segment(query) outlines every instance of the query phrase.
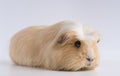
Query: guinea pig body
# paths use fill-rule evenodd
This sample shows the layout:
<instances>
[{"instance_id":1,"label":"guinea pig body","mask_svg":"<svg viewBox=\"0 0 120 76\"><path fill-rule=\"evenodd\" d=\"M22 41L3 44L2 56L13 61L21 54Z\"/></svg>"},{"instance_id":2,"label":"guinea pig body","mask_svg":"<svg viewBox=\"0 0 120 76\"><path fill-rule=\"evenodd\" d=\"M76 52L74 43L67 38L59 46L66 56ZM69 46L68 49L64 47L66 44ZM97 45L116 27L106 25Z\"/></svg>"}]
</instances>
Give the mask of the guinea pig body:
<instances>
[{"instance_id":1,"label":"guinea pig body","mask_svg":"<svg viewBox=\"0 0 120 76\"><path fill-rule=\"evenodd\" d=\"M91 28L82 26L80 23L78 23L70 21L63 21L61 22L60 22L50 26L34 26L26 28L15 34L12 38L10 44L10 56L14 63L19 64L17 65L31 66L36 67L40 67L53 70L70 70L75 71L83 69L93 69L97 67L99 63L99 55L98 51L97 42L99 40L99 36L100 36L98 32Z\"/></svg>"}]
</instances>

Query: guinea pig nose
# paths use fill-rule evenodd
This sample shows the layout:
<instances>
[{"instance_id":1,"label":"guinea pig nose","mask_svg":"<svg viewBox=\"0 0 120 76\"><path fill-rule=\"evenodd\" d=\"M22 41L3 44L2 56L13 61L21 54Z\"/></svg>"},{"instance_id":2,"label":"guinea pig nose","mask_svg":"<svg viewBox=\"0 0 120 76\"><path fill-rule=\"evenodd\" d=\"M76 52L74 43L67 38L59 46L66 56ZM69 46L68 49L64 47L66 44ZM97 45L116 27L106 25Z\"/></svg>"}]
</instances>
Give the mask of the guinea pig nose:
<instances>
[{"instance_id":1,"label":"guinea pig nose","mask_svg":"<svg viewBox=\"0 0 120 76\"><path fill-rule=\"evenodd\" d=\"M95 58L87 58L88 61L92 62L94 59Z\"/></svg>"}]
</instances>

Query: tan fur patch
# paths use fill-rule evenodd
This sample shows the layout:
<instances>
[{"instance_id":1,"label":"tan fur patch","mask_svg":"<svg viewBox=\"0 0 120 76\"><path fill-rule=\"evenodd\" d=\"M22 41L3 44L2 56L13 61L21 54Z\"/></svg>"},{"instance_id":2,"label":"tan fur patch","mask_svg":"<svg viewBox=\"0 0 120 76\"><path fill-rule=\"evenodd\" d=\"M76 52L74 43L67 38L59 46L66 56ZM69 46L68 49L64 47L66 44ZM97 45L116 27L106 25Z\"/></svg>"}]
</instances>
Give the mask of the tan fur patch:
<instances>
[{"instance_id":1,"label":"tan fur patch","mask_svg":"<svg viewBox=\"0 0 120 76\"><path fill-rule=\"evenodd\" d=\"M59 23L58 23L51 26L34 26L26 28L17 33L12 37L10 45L10 56L13 61L14 62L19 65L31 66L38 67L47 68L45 69L59 70L63 69L64 70L71 70L76 71L82 69L94 69L99 63L99 55L97 45L97 40L91 41L88 44L85 39L80 39L78 36L79 34L71 28L64 30L61 31L61 29L65 27L70 25L75 27L75 28L79 28L79 27L74 25L76 25L76 23L69 21L64 21ZM88 47L91 47L94 51L95 55L95 59L92 65L90 66L86 66L87 59L86 61L86 59L88 51L87 52ZM81 43L81 44L80 48L76 48L74 44L78 39ZM63 34L66 34L67 38L64 38ZM64 43L65 44L61 44L61 42ZM63 39L62 41L60 40ZM58 42L59 40L60 42ZM78 23L77 24L78 26Z\"/></svg>"}]
</instances>

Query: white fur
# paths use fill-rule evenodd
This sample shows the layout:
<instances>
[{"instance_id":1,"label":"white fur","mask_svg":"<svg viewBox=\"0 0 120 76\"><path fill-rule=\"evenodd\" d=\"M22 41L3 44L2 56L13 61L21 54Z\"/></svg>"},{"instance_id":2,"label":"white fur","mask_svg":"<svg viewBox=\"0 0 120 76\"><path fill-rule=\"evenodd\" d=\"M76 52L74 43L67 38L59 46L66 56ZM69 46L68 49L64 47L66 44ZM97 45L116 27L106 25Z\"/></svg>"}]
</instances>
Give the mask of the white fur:
<instances>
[{"instance_id":1,"label":"white fur","mask_svg":"<svg viewBox=\"0 0 120 76\"><path fill-rule=\"evenodd\" d=\"M94 59L95 58L95 54L93 49L92 48L88 48L88 53L87 54L88 58Z\"/></svg>"},{"instance_id":2,"label":"white fur","mask_svg":"<svg viewBox=\"0 0 120 76\"><path fill-rule=\"evenodd\" d=\"M72 30L76 32L76 34L78 37L79 38L82 40L84 39L84 36L83 25L77 22L75 22L69 21L65 23L64 26L64 28L63 26L59 32L60 33L64 31Z\"/></svg>"},{"instance_id":3,"label":"white fur","mask_svg":"<svg viewBox=\"0 0 120 76\"><path fill-rule=\"evenodd\" d=\"M87 57L87 58L94 59L95 58L95 54L93 49L92 48L88 48L87 52L88 50ZM86 66L90 66L93 62L89 61L87 61L86 64Z\"/></svg>"},{"instance_id":4,"label":"white fur","mask_svg":"<svg viewBox=\"0 0 120 76\"><path fill-rule=\"evenodd\" d=\"M76 34L79 39L84 40L85 38L85 37L83 29L83 25L80 25L79 23L78 27L75 27L73 28L74 30L77 34Z\"/></svg>"},{"instance_id":5,"label":"white fur","mask_svg":"<svg viewBox=\"0 0 120 76\"><path fill-rule=\"evenodd\" d=\"M60 33L64 31L68 31L69 29L75 31L76 33L76 34L80 40L84 40L90 42L88 41L93 41L98 40L99 36L98 35L98 31L96 31L96 30L91 28L91 27L84 25L83 25L78 22L66 21L64 24L64 25L59 32Z\"/></svg>"}]
</instances>

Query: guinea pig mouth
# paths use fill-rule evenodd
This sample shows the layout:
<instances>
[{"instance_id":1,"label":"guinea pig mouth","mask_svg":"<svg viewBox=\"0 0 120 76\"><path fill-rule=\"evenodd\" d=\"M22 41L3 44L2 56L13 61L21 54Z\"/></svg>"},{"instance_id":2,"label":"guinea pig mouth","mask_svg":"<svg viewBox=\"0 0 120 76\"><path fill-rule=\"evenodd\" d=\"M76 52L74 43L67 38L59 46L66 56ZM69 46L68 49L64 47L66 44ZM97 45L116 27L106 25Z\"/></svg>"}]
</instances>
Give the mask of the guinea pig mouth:
<instances>
[{"instance_id":1,"label":"guinea pig mouth","mask_svg":"<svg viewBox=\"0 0 120 76\"><path fill-rule=\"evenodd\" d=\"M87 63L87 66L91 66L92 63Z\"/></svg>"},{"instance_id":2,"label":"guinea pig mouth","mask_svg":"<svg viewBox=\"0 0 120 76\"><path fill-rule=\"evenodd\" d=\"M86 65L87 67L91 66L93 62L87 62Z\"/></svg>"}]
</instances>

